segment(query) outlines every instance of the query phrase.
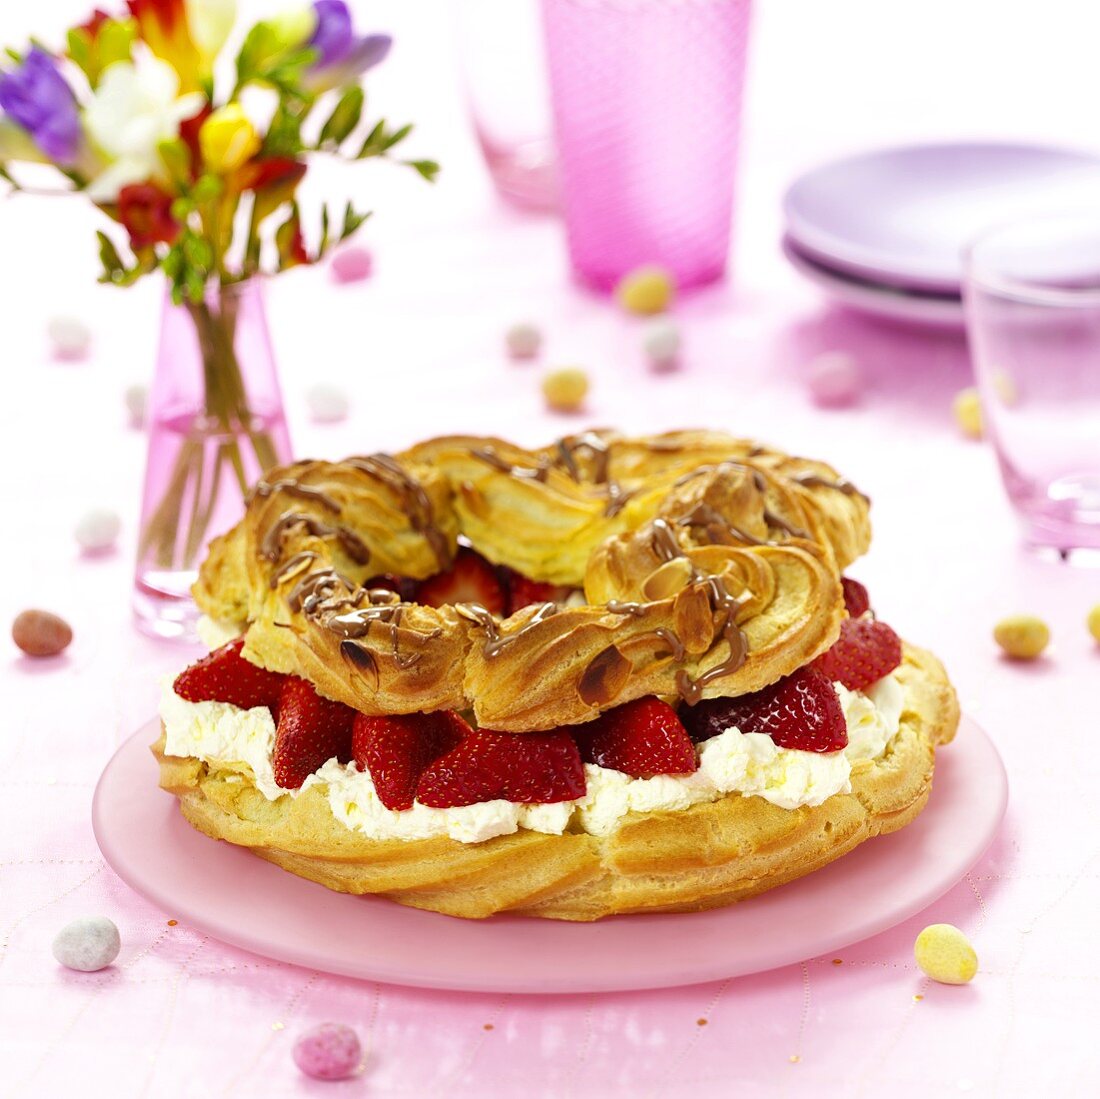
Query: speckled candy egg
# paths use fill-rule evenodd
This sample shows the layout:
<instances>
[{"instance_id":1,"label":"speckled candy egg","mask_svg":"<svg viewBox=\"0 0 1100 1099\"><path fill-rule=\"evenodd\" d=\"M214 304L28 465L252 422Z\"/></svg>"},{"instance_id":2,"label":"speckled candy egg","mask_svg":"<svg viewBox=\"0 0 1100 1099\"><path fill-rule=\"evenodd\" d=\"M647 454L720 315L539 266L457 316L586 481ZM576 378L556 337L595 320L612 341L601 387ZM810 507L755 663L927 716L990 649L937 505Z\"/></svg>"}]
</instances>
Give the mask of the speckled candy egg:
<instances>
[{"instance_id":1,"label":"speckled candy egg","mask_svg":"<svg viewBox=\"0 0 1100 1099\"><path fill-rule=\"evenodd\" d=\"M978 965L977 955L966 936L955 926L948 924L935 924L922 929L914 944L915 960L924 973L932 979L943 984L966 984L976 975Z\"/></svg>"},{"instance_id":2,"label":"speckled candy egg","mask_svg":"<svg viewBox=\"0 0 1100 1099\"><path fill-rule=\"evenodd\" d=\"M679 326L667 316L650 321L646 326L642 339L642 349L651 369L659 371L674 369L678 364L682 341Z\"/></svg>"},{"instance_id":3,"label":"speckled candy egg","mask_svg":"<svg viewBox=\"0 0 1100 1099\"><path fill-rule=\"evenodd\" d=\"M348 247L336 253L331 260L331 271L335 280L341 283L349 283L363 280L369 277L372 272L373 261L371 255L366 249L359 247Z\"/></svg>"},{"instance_id":4,"label":"speckled candy egg","mask_svg":"<svg viewBox=\"0 0 1100 1099\"><path fill-rule=\"evenodd\" d=\"M94 509L85 513L77 523L74 529L74 536L82 551L87 554L104 553L115 545L121 529L121 521L117 513L107 509Z\"/></svg>"},{"instance_id":5,"label":"speckled candy egg","mask_svg":"<svg viewBox=\"0 0 1100 1099\"><path fill-rule=\"evenodd\" d=\"M524 360L536 357L541 349L543 337L539 327L531 322L519 322L510 326L505 332L505 343L508 355L515 360Z\"/></svg>"},{"instance_id":6,"label":"speckled candy egg","mask_svg":"<svg viewBox=\"0 0 1100 1099\"><path fill-rule=\"evenodd\" d=\"M345 419L349 413L350 402L346 392L333 384L320 383L311 387L306 393L306 399L312 420L319 423L329 423L338 422Z\"/></svg>"},{"instance_id":7,"label":"speckled candy egg","mask_svg":"<svg viewBox=\"0 0 1100 1099\"><path fill-rule=\"evenodd\" d=\"M140 428L144 426L148 396L148 388L143 384L137 383L127 387L124 393L124 400L128 415L130 426L134 428Z\"/></svg>"},{"instance_id":8,"label":"speckled candy egg","mask_svg":"<svg viewBox=\"0 0 1100 1099\"><path fill-rule=\"evenodd\" d=\"M856 360L849 354L839 351L830 351L818 355L808 364L806 376L809 392L814 403L822 407L841 407L853 404L858 400L862 387L862 376Z\"/></svg>"},{"instance_id":9,"label":"speckled candy egg","mask_svg":"<svg viewBox=\"0 0 1100 1099\"><path fill-rule=\"evenodd\" d=\"M354 1029L344 1024L334 1023L323 1023L304 1032L297 1038L293 1048L293 1057L296 1065L305 1075L321 1080L338 1080L347 1078L359 1071L362 1061L362 1051L359 1039Z\"/></svg>"},{"instance_id":10,"label":"speckled candy egg","mask_svg":"<svg viewBox=\"0 0 1100 1099\"><path fill-rule=\"evenodd\" d=\"M92 337L90 328L78 317L61 315L51 318L47 324L47 334L54 357L61 360L74 361L86 358L90 348Z\"/></svg>"},{"instance_id":11,"label":"speckled candy egg","mask_svg":"<svg viewBox=\"0 0 1100 1099\"><path fill-rule=\"evenodd\" d=\"M660 313L668 308L675 296L675 282L668 271L658 265L646 265L637 268L623 276L615 288L615 296L620 306L628 312L645 315Z\"/></svg>"},{"instance_id":12,"label":"speckled candy egg","mask_svg":"<svg viewBox=\"0 0 1100 1099\"><path fill-rule=\"evenodd\" d=\"M109 966L118 956L121 945L118 928L110 919L100 916L78 918L62 928L53 941L52 948L55 959L66 968L84 972L94 972Z\"/></svg>"}]
</instances>

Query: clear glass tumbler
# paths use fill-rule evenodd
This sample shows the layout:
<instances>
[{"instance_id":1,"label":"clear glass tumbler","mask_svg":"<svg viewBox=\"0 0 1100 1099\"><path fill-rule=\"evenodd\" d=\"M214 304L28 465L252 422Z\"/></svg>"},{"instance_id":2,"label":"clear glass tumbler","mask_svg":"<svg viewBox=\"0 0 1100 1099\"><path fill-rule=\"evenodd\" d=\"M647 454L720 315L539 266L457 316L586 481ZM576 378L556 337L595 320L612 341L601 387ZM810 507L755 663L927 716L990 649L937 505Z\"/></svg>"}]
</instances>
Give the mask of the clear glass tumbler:
<instances>
[{"instance_id":1,"label":"clear glass tumbler","mask_svg":"<svg viewBox=\"0 0 1100 1099\"><path fill-rule=\"evenodd\" d=\"M704 284L722 277L727 260L751 0L542 0L562 193L570 257L578 278L597 289L610 289L628 271L645 264L659 264L670 271L682 289Z\"/></svg>"},{"instance_id":2,"label":"clear glass tumbler","mask_svg":"<svg viewBox=\"0 0 1100 1099\"><path fill-rule=\"evenodd\" d=\"M501 197L521 208L554 212L558 207L557 165L553 141L539 0L461 0L456 11L466 94L474 129L493 183Z\"/></svg>"},{"instance_id":3,"label":"clear glass tumbler","mask_svg":"<svg viewBox=\"0 0 1100 1099\"><path fill-rule=\"evenodd\" d=\"M1008 495L1022 519L1029 544L1057 549L1064 556L1074 549L1100 550L1100 214L1064 215L1028 219L990 229L971 246L966 257L965 295L969 336L988 436L994 445Z\"/></svg>"}]
</instances>

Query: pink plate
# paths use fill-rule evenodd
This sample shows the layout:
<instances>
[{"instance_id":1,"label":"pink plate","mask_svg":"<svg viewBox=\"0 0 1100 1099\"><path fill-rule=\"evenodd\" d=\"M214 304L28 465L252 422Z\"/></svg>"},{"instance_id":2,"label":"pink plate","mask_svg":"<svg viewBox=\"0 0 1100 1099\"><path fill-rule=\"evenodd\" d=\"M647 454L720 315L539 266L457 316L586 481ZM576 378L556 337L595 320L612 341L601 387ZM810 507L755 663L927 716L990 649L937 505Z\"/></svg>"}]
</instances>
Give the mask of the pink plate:
<instances>
[{"instance_id":1,"label":"pink plate","mask_svg":"<svg viewBox=\"0 0 1100 1099\"><path fill-rule=\"evenodd\" d=\"M1007 801L1007 778L995 746L976 724L964 718L957 740L939 755L934 792L926 810L908 829L870 841L818 873L741 904L704 913L616 917L587 925L500 915L485 921L467 921L407 908L380 898L347 896L298 878L234 846L213 841L189 827L171 797L157 787L156 765L147 747L158 735L156 722L142 728L122 745L102 773L92 805L93 828L103 855L124 881L172 916L226 942L265 956L333 973L406 985L460 990L530 993L600 992L683 985L768 970L838 949L887 929L924 908L951 888L985 851L999 826Z\"/></svg>"}]
</instances>

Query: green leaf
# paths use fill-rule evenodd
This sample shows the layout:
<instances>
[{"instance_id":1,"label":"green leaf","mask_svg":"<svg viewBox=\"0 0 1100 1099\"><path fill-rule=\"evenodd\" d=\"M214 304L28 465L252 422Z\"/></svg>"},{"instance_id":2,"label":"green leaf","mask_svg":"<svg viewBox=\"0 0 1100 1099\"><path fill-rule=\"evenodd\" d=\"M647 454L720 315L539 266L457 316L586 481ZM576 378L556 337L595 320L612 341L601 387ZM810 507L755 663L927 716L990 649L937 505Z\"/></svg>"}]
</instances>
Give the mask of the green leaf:
<instances>
[{"instance_id":1,"label":"green leaf","mask_svg":"<svg viewBox=\"0 0 1100 1099\"><path fill-rule=\"evenodd\" d=\"M77 27L69 30L67 34L67 51L70 58L86 76L91 84L93 82L94 72L91 61L91 35L83 28Z\"/></svg>"},{"instance_id":2,"label":"green leaf","mask_svg":"<svg viewBox=\"0 0 1100 1099\"><path fill-rule=\"evenodd\" d=\"M440 166L437 162L430 160L407 160L402 162L406 165L412 168L428 182L434 182L440 170Z\"/></svg>"},{"instance_id":3,"label":"green leaf","mask_svg":"<svg viewBox=\"0 0 1100 1099\"><path fill-rule=\"evenodd\" d=\"M114 281L117 276L125 271L125 266L115 245L103 231L97 229L97 236L99 243L99 257L103 268L110 281Z\"/></svg>"},{"instance_id":4,"label":"green leaf","mask_svg":"<svg viewBox=\"0 0 1100 1099\"><path fill-rule=\"evenodd\" d=\"M109 65L119 61L130 60L132 52L132 47L137 37L137 25L134 19L111 19L104 23L100 28L96 43L98 67L99 73Z\"/></svg>"},{"instance_id":5,"label":"green leaf","mask_svg":"<svg viewBox=\"0 0 1100 1099\"><path fill-rule=\"evenodd\" d=\"M157 149L161 159L171 179L179 189L185 189L189 187L191 179L191 153L186 144L179 138L159 142Z\"/></svg>"},{"instance_id":6,"label":"green leaf","mask_svg":"<svg viewBox=\"0 0 1100 1099\"><path fill-rule=\"evenodd\" d=\"M10 47L6 47L4 51L8 57L19 65L22 65L24 59L22 54L18 51Z\"/></svg>"},{"instance_id":7,"label":"green leaf","mask_svg":"<svg viewBox=\"0 0 1100 1099\"><path fill-rule=\"evenodd\" d=\"M357 159L364 159L369 157L382 155L384 150L385 132L385 120L380 120L372 129L366 138L357 155Z\"/></svg>"},{"instance_id":8,"label":"green leaf","mask_svg":"<svg viewBox=\"0 0 1100 1099\"><path fill-rule=\"evenodd\" d=\"M318 247L318 258L324 255L327 250L329 243L330 221L329 210L327 204L322 204L321 211L321 234Z\"/></svg>"},{"instance_id":9,"label":"green leaf","mask_svg":"<svg viewBox=\"0 0 1100 1099\"><path fill-rule=\"evenodd\" d=\"M414 126L411 124L407 124L388 136L384 145L384 151L387 151L401 141L410 134Z\"/></svg>"},{"instance_id":10,"label":"green leaf","mask_svg":"<svg viewBox=\"0 0 1100 1099\"><path fill-rule=\"evenodd\" d=\"M371 216L370 212L362 213L356 212L349 201L345 208L343 222L338 239L341 243L351 237Z\"/></svg>"},{"instance_id":11,"label":"green leaf","mask_svg":"<svg viewBox=\"0 0 1100 1099\"><path fill-rule=\"evenodd\" d=\"M7 182L14 192L22 189L19 183L10 173L5 164L0 164L0 178Z\"/></svg>"},{"instance_id":12,"label":"green leaf","mask_svg":"<svg viewBox=\"0 0 1100 1099\"><path fill-rule=\"evenodd\" d=\"M281 100L277 104L264 139L263 152L265 156L280 156L295 157L302 149L301 127L305 116L300 102Z\"/></svg>"},{"instance_id":13,"label":"green leaf","mask_svg":"<svg viewBox=\"0 0 1100 1099\"><path fill-rule=\"evenodd\" d=\"M365 94L362 88L355 84L346 90L337 103L329 117L322 126L318 146L325 148L336 148L354 131L360 121L365 100Z\"/></svg>"}]
</instances>

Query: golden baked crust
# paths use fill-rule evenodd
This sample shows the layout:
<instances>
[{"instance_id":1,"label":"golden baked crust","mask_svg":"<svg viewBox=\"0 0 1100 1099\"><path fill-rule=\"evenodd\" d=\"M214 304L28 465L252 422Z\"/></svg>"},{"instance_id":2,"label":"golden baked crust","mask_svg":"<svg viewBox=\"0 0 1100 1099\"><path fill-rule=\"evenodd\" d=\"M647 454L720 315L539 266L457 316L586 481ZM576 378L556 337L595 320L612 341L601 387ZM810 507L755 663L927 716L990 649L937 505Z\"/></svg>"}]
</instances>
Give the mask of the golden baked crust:
<instances>
[{"instance_id":1,"label":"golden baked crust","mask_svg":"<svg viewBox=\"0 0 1100 1099\"><path fill-rule=\"evenodd\" d=\"M480 726L517 733L591 721L604 710L646 695L680 695L688 700L750 693L792 672L834 643L844 611L838 572L868 547L868 501L829 467L718 433L690 431L633 439L602 431L567 437L549 447L528 451L499 439L459 436L430 440L396 456L373 455L339 462L300 462L260 483L240 524L213 545L193 591L201 608L214 618L247 624L245 656L264 667L309 679L320 693L369 714L471 709ZM363 585L381 573L424 579L450 564L460 533L484 557L536 580L584 587L584 606L530 606L500 620L471 605L430 607L400 602L392 593Z\"/></svg>"},{"instance_id":2,"label":"golden baked crust","mask_svg":"<svg viewBox=\"0 0 1100 1099\"><path fill-rule=\"evenodd\" d=\"M378 893L406 905L474 919L504 911L558 919L587 921L618 913L701 910L737 902L818 869L872 837L897 830L918 816L930 793L936 748L953 738L959 717L955 695L937 658L908 644L896 675L903 688L904 701L899 732L879 760L854 765L851 794L837 794L818 806L786 811L759 798L733 795L678 811L631 814L607 837L574 832L555 836L525 830L472 845L441 837L419 841L376 841L346 828L333 817L323 791L313 786L298 797L269 802L255 789L247 765L210 766L195 759L163 756L163 738L152 748L160 764L161 786L175 794L188 821L207 835L251 848L254 853L294 873L346 893Z\"/></svg>"}]
</instances>

